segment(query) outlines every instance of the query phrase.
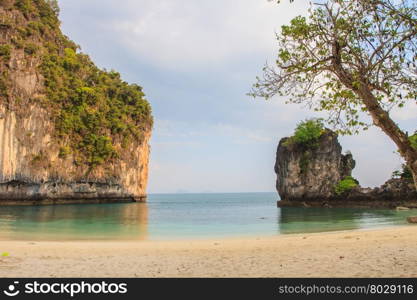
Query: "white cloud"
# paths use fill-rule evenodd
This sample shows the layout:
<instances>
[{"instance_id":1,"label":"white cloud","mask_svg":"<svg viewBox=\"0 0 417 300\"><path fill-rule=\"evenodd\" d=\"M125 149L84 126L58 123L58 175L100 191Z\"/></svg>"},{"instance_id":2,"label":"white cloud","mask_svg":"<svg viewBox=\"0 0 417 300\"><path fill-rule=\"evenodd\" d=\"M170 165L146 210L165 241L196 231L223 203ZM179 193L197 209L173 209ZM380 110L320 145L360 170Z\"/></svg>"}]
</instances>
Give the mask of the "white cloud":
<instances>
[{"instance_id":1,"label":"white cloud","mask_svg":"<svg viewBox=\"0 0 417 300\"><path fill-rule=\"evenodd\" d=\"M191 138L202 134L200 131L194 129L196 126L189 123L190 122L174 120L160 119L154 119L154 133L159 137Z\"/></svg>"},{"instance_id":2,"label":"white cloud","mask_svg":"<svg viewBox=\"0 0 417 300\"><path fill-rule=\"evenodd\" d=\"M181 144L183 140L187 140L208 137L224 137L228 138L233 142L239 143L258 142L271 142L271 137L270 133L264 130L257 128L258 126L254 128L249 128L231 123L226 123L222 122L213 124L205 121L199 122L176 121L170 120L163 120L157 119L154 123L154 134L156 139L162 139L166 140L170 138L175 138L177 143ZM153 144L164 144L158 141Z\"/></svg>"},{"instance_id":3,"label":"white cloud","mask_svg":"<svg viewBox=\"0 0 417 300\"><path fill-rule=\"evenodd\" d=\"M287 22L294 16L304 11L305 3L292 4L284 3L280 5L266 0L218 0L206 1L184 0L135 1L130 0L125 3L125 15L121 18L114 19L104 25L107 30L115 32L117 37L139 57L162 67L168 67L182 70L191 66L198 67L226 63L239 57L260 55L265 58L264 54L272 51L274 43L274 32L281 25Z\"/></svg>"},{"instance_id":4,"label":"white cloud","mask_svg":"<svg viewBox=\"0 0 417 300\"><path fill-rule=\"evenodd\" d=\"M213 126L214 133L220 136L224 136L229 138L235 143L244 144L252 142L270 142L272 138L269 133L259 129L253 129L241 127L231 124L223 123L219 123Z\"/></svg>"}]
</instances>

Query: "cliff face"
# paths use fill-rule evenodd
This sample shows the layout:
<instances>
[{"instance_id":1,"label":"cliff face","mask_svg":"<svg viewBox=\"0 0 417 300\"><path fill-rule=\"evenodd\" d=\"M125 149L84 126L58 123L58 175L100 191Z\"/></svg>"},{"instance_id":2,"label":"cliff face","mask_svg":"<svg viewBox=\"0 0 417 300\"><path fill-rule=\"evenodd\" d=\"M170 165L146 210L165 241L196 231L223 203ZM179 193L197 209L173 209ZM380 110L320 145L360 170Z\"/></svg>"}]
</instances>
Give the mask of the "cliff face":
<instances>
[{"instance_id":1,"label":"cliff face","mask_svg":"<svg viewBox=\"0 0 417 300\"><path fill-rule=\"evenodd\" d=\"M0 105L0 201L13 200L44 200L53 199L58 200L93 199L97 198L120 201L124 198L141 200L145 199L148 175L149 147L150 131L141 142L133 143L121 153L120 159L98 167L94 171L94 175L85 176L87 166L76 166L71 155L65 158L59 158L60 145L54 141L54 127L49 118L47 111L35 105L27 106L28 112L22 116Z\"/></svg>"},{"instance_id":2,"label":"cliff face","mask_svg":"<svg viewBox=\"0 0 417 300\"><path fill-rule=\"evenodd\" d=\"M145 199L148 174L149 146L152 124L150 108L139 86L129 85L121 80L118 73L99 70L86 55L77 52L77 46L59 31L59 21L45 0L24 1L1 0L0 5L0 203L36 202L79 201L122 201L141 200Z\"/></svg>"},{"instance_id":3,"label":"cliff face","mask_svg":"<svg viewBox=\"0 0 417 300\"><path fill-rule=\"evenodd\" d=\"M281 199L285 201L297 200L324 199L335 196L335 185L346 176L350 176L355 164L351 154L343 155L341 147L334 132L326 130L319 139L316 147L307 149L301 145L291 143L287 143L288 138L281 139L277 151L275 169L277 176L276 186Z\"/></svg>"}]
</instances>

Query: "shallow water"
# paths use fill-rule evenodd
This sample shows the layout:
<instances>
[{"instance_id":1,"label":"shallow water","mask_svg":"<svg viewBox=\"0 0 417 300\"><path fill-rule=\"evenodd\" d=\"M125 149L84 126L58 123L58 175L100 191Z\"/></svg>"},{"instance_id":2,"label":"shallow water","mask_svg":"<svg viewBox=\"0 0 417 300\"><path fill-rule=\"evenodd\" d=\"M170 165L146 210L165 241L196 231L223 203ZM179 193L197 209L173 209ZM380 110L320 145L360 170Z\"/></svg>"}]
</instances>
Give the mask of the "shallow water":
<instances>
[{"instance_id":1,"label":"shallow water","mask_svg":"<svg viewBox=\"0 0 417 300\"><path fill-rule=\"evenodd\" d=\"M33 240L98 240L125 239L132 240L189 239L253 236L269 236L281 234L376 228L405 225L407 216L416 215L417 211L399 211L384 209L307 208L277 208L276 203L278 197L276 193L230 193L226 194L149 194L148 203L68 205L50 206L34 206L26 207L0 206L0 239Z\"/></svg>"}]
</instances>

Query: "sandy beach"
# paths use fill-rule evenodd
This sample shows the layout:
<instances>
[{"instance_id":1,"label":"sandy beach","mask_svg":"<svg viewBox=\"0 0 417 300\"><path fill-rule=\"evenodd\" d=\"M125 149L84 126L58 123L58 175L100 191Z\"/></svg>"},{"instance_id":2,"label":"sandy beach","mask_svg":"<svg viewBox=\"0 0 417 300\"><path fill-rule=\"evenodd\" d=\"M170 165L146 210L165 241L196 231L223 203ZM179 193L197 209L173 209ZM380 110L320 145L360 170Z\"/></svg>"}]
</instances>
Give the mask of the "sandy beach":
<instances>
[{"instance_id":1,"label":"sandy beach","mask_svg":"<svg viewBox=\"0 0 417 300\"><path fill-rule=\"evenodd\" d=\"M0 277L417 277L417 225L368 231L350 231L327 233L285 235L273 237L256 237L250 238L183 241L98 241L56 242L0 241L0 253L9 252L9 257L0 257Z\"/></svg>"}]
</instances>

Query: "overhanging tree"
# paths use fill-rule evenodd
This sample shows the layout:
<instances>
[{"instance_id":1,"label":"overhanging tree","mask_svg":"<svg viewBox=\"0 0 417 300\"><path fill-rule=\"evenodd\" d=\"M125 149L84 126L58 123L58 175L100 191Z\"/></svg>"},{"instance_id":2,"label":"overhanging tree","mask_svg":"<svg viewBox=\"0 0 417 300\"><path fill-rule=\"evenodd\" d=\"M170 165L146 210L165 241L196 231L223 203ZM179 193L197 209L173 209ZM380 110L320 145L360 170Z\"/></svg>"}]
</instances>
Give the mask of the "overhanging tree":
<instances>
[{"instance_id":1,"label":"overhanging tree","mask_svg":"<svg viewBox=\"0 0 417 300\"><path fill-rule=\"evenodd\" d=\"M259 96L267 99L275 95L288 96L288 102L306 104L318 111L329 111L329 121L343 134L357 133L361 129L367 129L369 125L361 118L362 112L370 116L374 125L382 129L396 145L400 154L405 160L413 175L414 182L417 189L417 150L412 144L407 133L401 130L388 113L394 106L403 107L407 102L417 106L417 0L327 0L311 4L307 17L295 17L288 26L282 26L281 32L277 36L279 46L276 66L265 66L263 77L258 79L250 94L255 97Z\"/></svg>"}]
</instances>

